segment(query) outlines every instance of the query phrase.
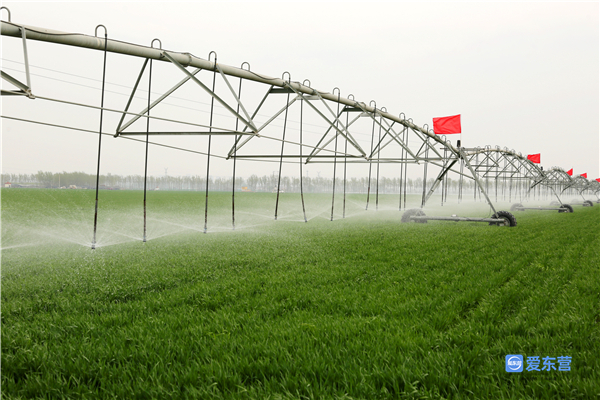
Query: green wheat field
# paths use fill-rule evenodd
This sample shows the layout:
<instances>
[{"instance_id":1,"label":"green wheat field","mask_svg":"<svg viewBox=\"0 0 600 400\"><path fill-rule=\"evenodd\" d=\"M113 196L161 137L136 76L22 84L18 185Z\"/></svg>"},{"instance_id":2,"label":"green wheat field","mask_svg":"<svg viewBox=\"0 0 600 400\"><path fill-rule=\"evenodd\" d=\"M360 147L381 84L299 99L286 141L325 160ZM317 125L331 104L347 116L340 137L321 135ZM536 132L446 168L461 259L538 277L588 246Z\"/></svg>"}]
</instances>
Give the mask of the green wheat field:
<instances>
[{"instance_id":1,"label":"green wheat field","mask_svg":"<svg viewBox=\"0 0 600 400\"><path fill-rule=\"evenodd\" d=\"M2 219L2 274L1 387L3 399L429 399L588 399L600 397L600 206L575 208L574 214L542 211L516 212L517 227L489 226L485 223L432 221L426 224L401 224L397 196L372 194L367 212L365 195L347 195L346 218L342 218L343 197L336 195L334 218L331 222L331 195L306 194L306 224L299 193L283 193L275 222L275 193L235 193L236 229L232 230L231 193L211 193L208 202L208 232L204 234L204 192L149 192L147 242L143 244L142 191L101 191L96 250L91 250L95 196L92 190L2 189ZM571 357L570 370L505 372L505 356L510 354L545 357ZM458 204L427 207L426 215L489 217L491 213L484 203ZM418 205L416 194L407 205Z\"/></svg>"}]
</instances>

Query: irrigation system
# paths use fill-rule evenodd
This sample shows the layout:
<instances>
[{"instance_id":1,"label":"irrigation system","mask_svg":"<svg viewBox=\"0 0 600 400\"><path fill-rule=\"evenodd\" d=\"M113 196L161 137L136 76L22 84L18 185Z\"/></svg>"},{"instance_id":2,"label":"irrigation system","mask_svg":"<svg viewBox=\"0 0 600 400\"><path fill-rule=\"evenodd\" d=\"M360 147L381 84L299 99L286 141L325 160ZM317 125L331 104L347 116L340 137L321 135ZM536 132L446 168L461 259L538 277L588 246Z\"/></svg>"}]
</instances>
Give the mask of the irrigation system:
<instances>
[{"instance_id":1,"label":"irrigation system","mask_svg":"<svg viewBox=\"0 0 600 400\"><path fill-rule=\"evenodd\" d=\"M285 71L279 79L252 71L248 62L236 67L220 63L214 51L205 59L186 53L165 50L157 38L147 46L109 39L106 27L97 25L94 36L56 31L12 22L9 10L4 7L8 19L1 22L1 34L22 42L25 81L19 80L2 70L1 75L6 84L2 88L2 96L17 96L97 110L99 114L96 207L93 248L96 240L99 177L101 166L103 136L142 141L146 144L145 171L147 176L148 145L162 145L149 140L157 136L199 135L206 139L206 151L199 153L206 157L206 192L204 233L208 225L208 179L212 158L231 160L234 186L237 161L247 160L273 163L278 166L278 184L274 218L277 219L283 165L296 164L300 179L300 191L305 218L302 178L304 164L329 163L333 172L332 203L332 221L336 194L344 197L344 217L347 170L351 165L362 164L369 177L365 208L378 208L380 166L393 163L400 178L398 209L404 211L402 222L426 222L430 220L476 221L503 226L516 226L516 218L511 212L495 209L498 198L515 202L510 211L542 210L573 212L573 206L563 201L564 196L576 195L575 205L593 206L583 195L594 195L599 202L600 183L580 176L575 178L557 166L547 171L517 151L498 147L461 147L459 140L455 145L443 135L436 135L428 125L419 126L402 113L396 115L377 105L376 101L362 102L350 95L342 96L339 88L328 91L316 90L307 79L300 83ZM104 52L101 104L88 104L44 95L33 91L27 49L28 41L38 41ZM442 193L442 203L448 199L448 178L451 174L459 180L459 201L468 196L479 197L490 205L490 218L426 216L423 209L434 193ZM136 57L141 65L137 77L130 85L131 93L125 104L105 104L105 72L109 53ZM210 112L195 120L162 116L157 110L184 86L210 101ZM420 208L406 209L406 184L409 165L422 167L423 185ZM150 98L156 62L170 64L170 75L177 82L155 99ZM553 200L547 207L525 207L522 202L552 196ZM143 83L147 82L147 98L142 107L136 99ZM106 113L119 115L117 126L107 127L104 118ZM3 118L56 126L39 120L2 115ZM467 193L462 185L465 180L474 180L474 193ZM235 229L235 186L232 190L232 224ZM146 238L146 187L144 187L144 242ZM336 188L336 178L344 183ZM119 63L115 56L110 63ZM215 112L216 108L228 117Z\"/></svg>"}]
</instances>

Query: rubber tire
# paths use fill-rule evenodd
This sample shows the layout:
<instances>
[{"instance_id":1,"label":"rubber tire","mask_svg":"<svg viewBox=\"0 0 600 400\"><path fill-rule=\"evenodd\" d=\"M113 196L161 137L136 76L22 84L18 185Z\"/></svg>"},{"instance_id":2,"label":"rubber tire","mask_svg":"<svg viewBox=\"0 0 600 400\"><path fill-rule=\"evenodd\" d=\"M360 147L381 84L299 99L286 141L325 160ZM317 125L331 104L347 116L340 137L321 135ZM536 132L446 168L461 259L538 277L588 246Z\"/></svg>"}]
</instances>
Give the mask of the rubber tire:
<instances>
[{"instance_id":1,"label":"rubber tire","mask_svg":"<svg viewBox=\"0 0 600 400\"><path fill-rule=\"evenodd\" d=\"M586 207L591 207L593 206L593 202L590 200L586 200L583 202L583 206Z\"/></svg>"},{"instance_id":2,"label":"rubber tire","mask_svg":"<svg viewBox=\"0 0 600 400\"><path fill-rule=\"evenodd\" d=\"M493 218L504 219L505 221L504 223L490 222L489 225L492 226L492 225L499 226L508 226L513 227L517 225L517 223L516 219L514 215L507 211L499 211L490 218Z\"/></svg>"},{"instance_id":3,"label":"rubber tire","mask_svg":"<svg viewBox=\"0 0 600 400\"><path fill-rule=\"evenodd\" d=\"M510 209L511 212L520 211L525 211L522 209L518 210L518 208L523 208L523 204L521 203L516 203L512 205Z\"/></svg>"},{"instance_id":4,"label":"rubber tire","mask_svg":"<svg viewBox=\"0 0 600 400\"><path fill-rule=\"evenodd\" d=\"M560 206L560 203L557 201L552 201L551 203L550 201L550 206Z\"/></svg>"},{"instance_id":5,"label":"rubber tire","mask_svg":"<svg viewBox=\"0 0 600 400\"><path fill-rule=\"evenodd\" d=\"M572 213L574 212L572 206L568 204L563 204L558 210L559 213Z\"/></svg>"},{"instance_id":6,"label":"rubber tire","mask_svg":"<svg viewBox=\"0 0 600 400\"><path fill-rule=\"evenodd\" d=\"M416 222L417 223L427 223L427 221L411 221L410 217L415 216L425 216L425 214L422 209L416 208L414 209L410 209L408 210L402 215L401 220L402 223Z\"/></svg>"}]
</instances>

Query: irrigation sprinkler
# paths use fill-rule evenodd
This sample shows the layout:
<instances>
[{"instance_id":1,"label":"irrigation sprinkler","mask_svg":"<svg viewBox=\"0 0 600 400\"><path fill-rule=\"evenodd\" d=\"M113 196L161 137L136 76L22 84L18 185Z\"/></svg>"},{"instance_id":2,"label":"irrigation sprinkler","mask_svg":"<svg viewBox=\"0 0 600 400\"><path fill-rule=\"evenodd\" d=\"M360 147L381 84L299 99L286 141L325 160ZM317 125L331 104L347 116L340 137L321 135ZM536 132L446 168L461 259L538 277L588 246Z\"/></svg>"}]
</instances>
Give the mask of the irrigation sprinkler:
<instances>
[{"instance_id":1,"label":"irrigation sprinkler","mask_svg":"<svg viewBox=\"0 0 600 400\"><path fill-rule=\"evenodd\" d=\"M486 222L491 225L504 226L516 226L516 219L514 215L507 211L497 211L488 195L487 189L480 179L480 174L478 168L485 165L485 169L490 169L490 160L493 160L497 166L502 151L498 149L492 149L489 146L484 149L476 148L471 149L460 147L453 153L452 157L446 158L440 172L434 181L428 193L423 195L422 208L407 210L403 215L401 221L405 223L410 222L416 222L425 223L431 220L462 222ZM461 217L454 215L448 217L444 216L427 216L422 209L440 183L442 183L446 175L454 166L459 160L471 173L470 177L475 181L476 185L490 207L493 213L492 218ZM495 152L496 157L492 159L490 155ZM483 153L484 157L477 157Z\"/></svg>"},{"instance_id":2,"label":"irrigation sprinkler","mask_svg":"<svg viewBox=\"0 0 600 400\"><path fill-rule=\"evenodd\" d=\"M594 193L597 198L600 188L583 181L566 177L564 171L552 170L546 172L512 149L488 146L467 148L455 145L431 131L427 125L419 126L403 114L390 114L385 107L378 108L374 100L367 103L356 100L353 95L342 98L340 88L327 92L312 88L309 79L301 82L292 81L289 73L276 78L250 70L249 64L235 67L217 63L216 53L211 52L207 59L158 47L140 45L117 40L31 27L11 22L9 13L9 21L0 22L1 34L22 40L26 63L27 85L2 72L2 78L20 90L1 93L32 97L25 46L28 40L53 43L135 57L144 61L125 106L103 104L99 107L49 96L35 96L43 102L59 103L67 107L83 107L117 114L119 122L110 129L115 138L131 140L142 135L146 140L145 179L148 167L148 145L165 145L149 141L152 136L167 137L185 135L203 136L209 142L205 152L193 151L206 159L206 182L203 233L208 231L208 187L211 159L233 160L233 184L231 202L232 228L235 229L235 179L239 163L253 161L279 163L274 219L278 218L283 166L287 164L299 165L301 198L304 221L308 221L304 202L303 165L323 163L332 165L333 177L330 220L334 220L337 163L344 162L342 217L346 216L347 168L353 164L363 165L368 176L366 206L368 210L374 182L375 210L379 209L381 188L380 169L384 164L400 164L398 211L405 210L401 221L423 223L431 220L482 222L502 226L516 226L515 216L510 212L497 210L494 203L506 196L519 202L510 211L521 211L530 209L569 212L573 208L561 202L559 193ZM488 204L492 212L490 218L477 218L465 216L427 216L422 209L441 190L441 204L448 202L449 175L459 177L458 202L462 201L465 182L472 182L474 197ZM211 107L206 119L160 116L159 110L182 86L193 87L195 98L202 96ZM179 81L152 100L149 93L145 106L133 111L133 100L146 66L157 68L162 63L170 69L168 73L179 77ZM408 166L423 168L421 208L407 210ZM551 207L524 207L524 201L554 194L559 204ZM227 117L215 118L215 107L220 107ZM300 121L290 121L293 110L299 111ZM146 119L145 129L137 129L138 121ZM155 87L154 77L149 77L148 88ZM236 91L230 80L235 78L239 80ZM436 176L429 186L427 176ZM144 242L146 238L146 220L144 216ZM360 137L362 132L368 132L368 139ZM582 204L591 205L591 201L584 198ZM40 121L20 119L27 122L44 123ZM300 135L295 136L295 125ZM245 96L242 100L242 82ZM372 181L374 171L377 182Z\"/></svg>"},{"instance_id":3,"label":"irrigation sprinkler","mask_svg":"<svg viewBox=\"0 0 600 400\"><path fill-rule=\"evenodd\" d=\"M557 199L550 202L550 207L524 207L522 203L517 203L513 205L511 209L520 211L527 210L551 210L570 213L573 212L573 205L588 207L593 206L593 201L585 199L583 194L587 191L593 191L593 184L581 176L573 178L560 167L554 167L547 171L542 171L539 181L535 182L532 188L536 185L544 185L550 188ZM567 193L572 193L580 195L580 199L576 198L572 199L567 205L560 198Z\"/></svg>"},{"instance_id":4,"label":"irrigation sprinkler","mask_svg":"<svg viewBox=\"0 0 600 400\"><path fill-rule=\"evenodd\" d=\"M579 176L572 179L572 182L563 189L563 192L570 190L575 192L581 198L574 198L570 204L586 207L592 207L594 203L590 200L587 200L584 195L585 192L594 191L595 187L594 183L599 183L596 181L588 181L588 179L581 176Z\"/></svg>"},{"instance_id":5,"label":"irrigation sprinkler","mask_svg":"<svg viewBox=\"0 0 600 400\"><path fill-rule=\"evenodd\" d=\"M528 188L525 194L519 202L513 204L510 209L512 212L529 210L534 211L556 211L560 213L573 213L573 207L569 204L564 203L561 199L559 192L564 191L564 187L570 187L572 179L565 171L558 167L554 167L546 172L529 160L520 157L512 160L512 163L520 163L519 171L524 172L522 178L526 180ZM535 194L535 189L538 188L538 193L541 193L540 187L544 187L557 199L550 202L549 206L525 206L523 202L530 201Z\"/></svg>"},{"instance_id":6,"label":"irrigation sprinkler","mask_svg":"<svg viewBox=\"0 0 600 400\"><path fill-rule=\"evenodd\" d=\"M596 196L596 203L600 203L600 178L597 179L593 181L590 181L588 186L587 191L588 192L593 195Z\"/></svg>"}]
</instances>

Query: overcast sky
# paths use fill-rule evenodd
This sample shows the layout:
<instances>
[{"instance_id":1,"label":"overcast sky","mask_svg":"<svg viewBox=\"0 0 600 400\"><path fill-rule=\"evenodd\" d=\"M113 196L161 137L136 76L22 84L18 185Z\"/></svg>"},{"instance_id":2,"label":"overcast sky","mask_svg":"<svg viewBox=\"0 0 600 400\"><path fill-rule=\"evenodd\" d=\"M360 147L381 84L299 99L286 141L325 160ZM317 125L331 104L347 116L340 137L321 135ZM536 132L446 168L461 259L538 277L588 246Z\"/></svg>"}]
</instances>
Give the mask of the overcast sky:
<instances>
[{"instance_id":1,"label":"overcast sky","mask_svg":"<svg viewBox=\"0 0 600 400\"><path fill-rule=\"evenodd\" d=\"M93 35L98 23L107 26L109 38L145 45L159 37L165 49L190 53L203 58L215 50L219 63L238 66L246 60L255 72L279 78L287 70L295 82L309 79L313 88L329 92L338 87L343 98L352 93L356 100L368 103L372 100L392 114L404 113L418 125L431 124L433 117L462 114L463 143L467 146L499 145L527 154L541 153L543 167L559 166L595 178L600 177L599 104L599 2L186 2L18 2L1 2L12 11L12 22L56 30ZM95 135L2 119L2 171L29 174L38 170L95 172L97 139ZM99 105L102 56L101 52L37 42L28 44L34 94ZM98 130L98 113L33 99L2 97L2 115ZM117 55L107 59L108 105L122 109L141 66L141 60ZM107 137L102 160L102 173L143 174L143 146ZM149 174L185 175L205 173L204 158L175 151L152 151L149 167ZM2 69L23 80L23 50L19 39L2 37ZM274 166L247 162L240 175L270 174ZM155 88L181 79L181 75L166 69L161 76L157 67ZM213 176L230 175L229 163L215 163ZM105 130L114 132L117 117L107 117ZM311 176L329 167L308 166ZM8 19L3 9L2 20Z\"/></svg>"}]
</instances>

